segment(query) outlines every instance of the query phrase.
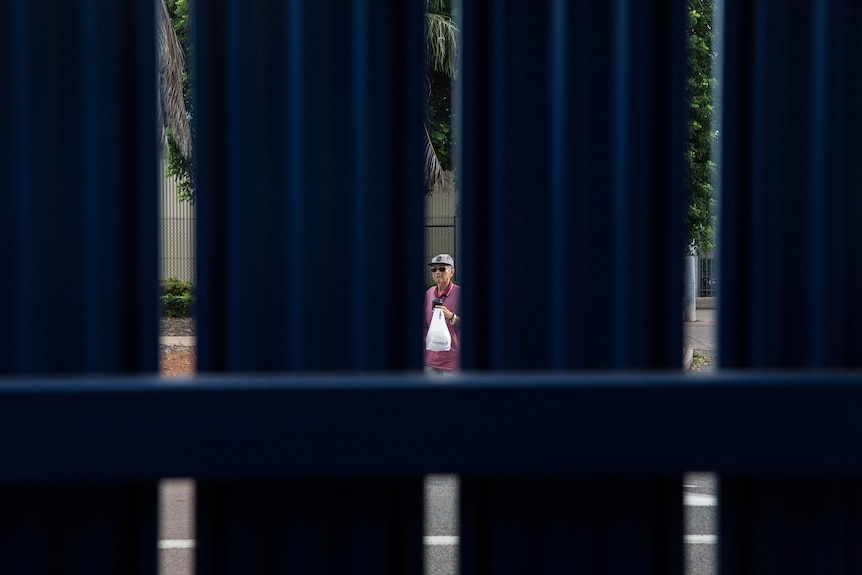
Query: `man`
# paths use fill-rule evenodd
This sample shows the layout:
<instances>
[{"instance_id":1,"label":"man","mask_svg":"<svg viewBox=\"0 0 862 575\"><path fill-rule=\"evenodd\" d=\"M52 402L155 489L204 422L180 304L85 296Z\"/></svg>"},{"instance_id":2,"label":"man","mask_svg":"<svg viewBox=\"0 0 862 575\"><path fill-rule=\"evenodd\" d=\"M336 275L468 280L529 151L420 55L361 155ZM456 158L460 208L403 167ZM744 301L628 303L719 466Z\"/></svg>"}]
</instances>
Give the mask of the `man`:
<instances>
[{"instance_id":1,"label":"man","mask_svg":"<svg viewBox=\"0 0 862 575\"><path fill-rule=\"evenodd\" d=\"M452 280L455 271L453 258L448 254L440 254L433 257L428 264L435 284L426 291L424 303L425 316L424 335L427 336L435 308L442 310L451 338L451 347L449 351L433 351L426 349L424 357L424 369L426 374L437 375L455 375L460 367L460 317L457 313L460 309L460 287L454 284Z\"/></svg>"}]
</instances>

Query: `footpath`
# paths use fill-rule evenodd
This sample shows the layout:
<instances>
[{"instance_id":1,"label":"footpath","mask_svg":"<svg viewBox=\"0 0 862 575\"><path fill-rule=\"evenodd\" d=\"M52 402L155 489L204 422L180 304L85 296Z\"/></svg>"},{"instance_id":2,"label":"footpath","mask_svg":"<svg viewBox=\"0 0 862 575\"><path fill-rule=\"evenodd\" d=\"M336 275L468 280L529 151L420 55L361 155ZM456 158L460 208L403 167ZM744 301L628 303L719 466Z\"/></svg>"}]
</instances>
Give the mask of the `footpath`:
<instances>
[{"instance_id":1,"label":"footpath","mask_svg":"<svg viewBox=\"0 0 862 575\"><path fill-rule=\"evenodd\" d=\"M715 322L717 309L697 309L694 322L683 322L683 370L691 369L694 356L698 355L714 359L714 354L716 347L716 339L717 335ZM196 347L196 340L195 336L162 336L160 340L161 346Z\"/></svg>"},{"instance_id":2,"label":"footpath","mask_svg":"<svg viewBox=\"0 0 862 575\"><path fill-rule=\"evenodd\" d=\"M187 347L196 347L196 340L195 336L160 336L160 344L164 346Z\"/></svg>"},{"instance_id":3,"label":"footpath","mask_svg":"<svg viewBox=\"0 0 862 575\"><path fill-rule=\"evenodd\" d=\"M683 322L683 368L687 370L691 369L694 355L704 356L710 358L714 366L714 355L717 348L716 343L717 336L716 323L717 309L697 309L695 315L695 322Z\"/></svg>"}]
</instances>

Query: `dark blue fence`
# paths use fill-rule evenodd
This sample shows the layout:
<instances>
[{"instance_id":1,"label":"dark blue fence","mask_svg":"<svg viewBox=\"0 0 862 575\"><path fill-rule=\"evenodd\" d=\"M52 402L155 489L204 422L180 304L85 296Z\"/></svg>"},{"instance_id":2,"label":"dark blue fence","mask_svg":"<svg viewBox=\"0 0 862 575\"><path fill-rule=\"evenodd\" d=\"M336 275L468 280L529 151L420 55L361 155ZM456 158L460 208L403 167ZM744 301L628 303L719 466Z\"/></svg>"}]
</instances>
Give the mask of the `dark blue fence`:
<instances>
[{"instance_id":1,"label":"dark blue fence","mask_svg":"<svg viewBox=\"0 0 862 575\"><path fill-rule=\"evenodd\" d=\"M447 386L422 378L419 304L425 279L422 237L423 4L398 0L315 1L223 0L197 3L194 31L195 144L198 185L198 343L200 376L181 382L158 379L158 163L155 35L152 2L14 0L0 4L0 73L10 81L0 97L7 121L0 133L0 237L10 272L0 288L4 322L0 338L0 437L0 565L9 573L155 573L157 481L181 475L198 480L196 564L200 573L421 573L423 474L461 473L461 573L682 573L682 473L711 470L721 474L721 572L854 574L862 563L860 421L853 412L862 395L857 268L845 264L859 249L860 181L853 170L860 155L860 44L854 40L862 6L853 0L725 0L722 75L720 364L726 373L694 379L679 374L684 146L685 4L682 0L595 2L474 0L463 3L462 254L458 272L464 287L464 376Z\"/></svg>"}]
</instances>

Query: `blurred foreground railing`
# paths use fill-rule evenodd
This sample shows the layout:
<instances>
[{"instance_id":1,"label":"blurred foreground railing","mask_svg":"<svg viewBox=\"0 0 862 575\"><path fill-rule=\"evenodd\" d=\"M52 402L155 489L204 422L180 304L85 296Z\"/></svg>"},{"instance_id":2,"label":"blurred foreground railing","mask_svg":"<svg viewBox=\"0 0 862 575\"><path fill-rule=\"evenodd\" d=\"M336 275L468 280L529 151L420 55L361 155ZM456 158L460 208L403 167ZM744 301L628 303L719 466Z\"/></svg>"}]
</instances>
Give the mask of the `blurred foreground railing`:
<instances>
[{"instance_id":1,"label":"blurred foreground railing","mask_svg":"<svg viewBox=\"0 0 862 575\"><path fill-rule=\"evenodd\" d=\"M5 565L21 565L19 572L105 573L154 571L157 546L155 499L160 477L190 477L197 480L197 565L201 573L422 572L423 476L430 473L459 473L462 571L504 573L570 571L585 563L600 573L683 572L682 473L707 469L719 474L722 558L738 561L730 572L749 572L762 559L785 566L773 547L777 539L799 541L793 555L811 568L826 561L839 567L824 572L848 572L855 551L836 536L852 524L860 494L856 479L862 468L856 449L862 438L862 421L853 414L862 397L862 378L857 374L726 373L709 376L634 372L585 375L468 374L444 385L420 376L393 375L154 378L46 378L0 382L0 433L7 438L0 477L4 532L0 549ZM769 477L770 489L761 492L750 479Z\"/></svg>"},{"instance_id":2,"label":"blurred foreground railing","mask_svg":"<svg viewBox=\"0 0 862 575\"><path fill-rule=\"evenodd\" d=\"M718 365L724 373L689 379L679 373L685 202L687 6L682 0L596 2L472 0L461 3L458 275L463 287L463 378L442 385L408 375L421 371L421 295L428 277L422 239L422 136L426 71L423 3L398 0L218 0L196 3L192 21L196 203L198 377L185 381L158 380L158 66L153 2L14 0L0 4L0 75L10 80L0 99L8 120L0 134L0 238L9 272L0 286L0 438L0 571L12 573L155 573L158 480L175 475L197 479L196 566L199 573L419 573L422 565L422 474L460 473L460 573L682 573L682 472L713 471L720 475L719 567L723 573L855 573L862 562L862 484L858 462L862 303L856 294L862 195L856 165L861 156L862 46L857 40L862 5L854 0L725 0L717 20L720 99L719 162L721 280Z\"/></svg>"}]
</instances>

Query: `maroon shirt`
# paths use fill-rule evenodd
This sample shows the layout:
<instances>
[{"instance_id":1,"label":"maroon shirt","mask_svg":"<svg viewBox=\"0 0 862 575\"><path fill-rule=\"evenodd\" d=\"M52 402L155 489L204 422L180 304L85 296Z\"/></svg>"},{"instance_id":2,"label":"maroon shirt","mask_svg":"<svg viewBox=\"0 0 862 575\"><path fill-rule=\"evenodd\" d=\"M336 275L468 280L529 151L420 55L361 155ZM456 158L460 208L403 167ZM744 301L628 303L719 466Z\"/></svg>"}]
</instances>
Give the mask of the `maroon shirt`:
<instances>
[{"instance_id":1,"label":"maroon shirt","mask_svg":"<svg viewBox=\"0 0 862 575\"><path fill-rule=\"evenodd\" d=\"M461 323L460 310L460 287L450 282L446 291L441 295L437 295L437 286L432 286L426 291L424 303L425 313L423 340L423 346L433 316L432 299L438 297L443 300L443 305L450 311L458 315L454 327L447 320L446 324L451 336L451 350L439 352L425 349L424 354L424 364L444 371L457 371L460 366L460 327Z\"/></svg>"}]
</instances>

